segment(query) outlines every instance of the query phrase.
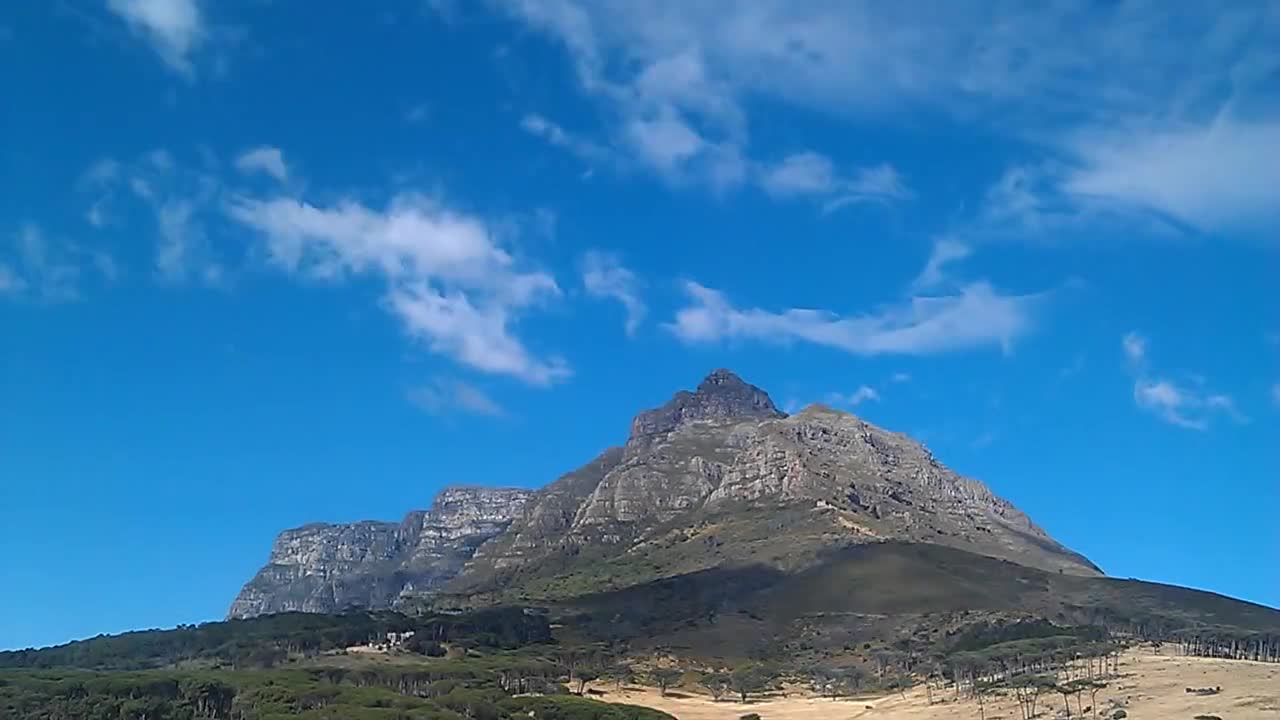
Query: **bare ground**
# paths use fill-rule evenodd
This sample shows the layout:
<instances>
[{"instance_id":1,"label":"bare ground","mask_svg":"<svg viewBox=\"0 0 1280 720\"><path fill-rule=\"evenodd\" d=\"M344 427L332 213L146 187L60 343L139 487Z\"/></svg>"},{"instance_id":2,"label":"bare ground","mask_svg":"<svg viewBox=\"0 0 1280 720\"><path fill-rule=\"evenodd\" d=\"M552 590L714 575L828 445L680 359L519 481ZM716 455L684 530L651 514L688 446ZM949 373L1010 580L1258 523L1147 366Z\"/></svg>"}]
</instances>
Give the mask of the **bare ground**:
<instances>
[{"instance_id":1,"label":"bare ground","mask_svg":"<svg viewBox=\"0 0 1280 720\"><path fill-rule=\"evenodd\" d=\"M1123 708L1130 720L1192 720L1199 715L1219 716L1223 720L1275 720L1280 718L1280 664L1161 655L1147 649L1126 654L1120 665L1120 677L1110 681L1110 686L1097 694L1098 718L1109 717L1116 708ZM981 717L976 700L955 700L953 690L934 690L934 703L930 705L923 687L887 696L836 700L808 697L769 698L746 704L735 702L713 702L710 697L681 690L666 698L650 688L628 687L619 692L602 685L600 699L642 705L668 712L681 720L735 720L747 713L757 713L765 720L849 720L855 718L894 720L916 720L931 719L964 720ZM1017 720L1022 717L1012 696L987 699L984 712L987 720ZM1040 718L1058 718L1064 707L1061 694L1042 695L1037 710ZM1222 687L1220 694L1204 696L1186 693L1186 688ZM1073 718L1080 712L1073 697L1071 704Z\"/></svg>"}]
</instances>

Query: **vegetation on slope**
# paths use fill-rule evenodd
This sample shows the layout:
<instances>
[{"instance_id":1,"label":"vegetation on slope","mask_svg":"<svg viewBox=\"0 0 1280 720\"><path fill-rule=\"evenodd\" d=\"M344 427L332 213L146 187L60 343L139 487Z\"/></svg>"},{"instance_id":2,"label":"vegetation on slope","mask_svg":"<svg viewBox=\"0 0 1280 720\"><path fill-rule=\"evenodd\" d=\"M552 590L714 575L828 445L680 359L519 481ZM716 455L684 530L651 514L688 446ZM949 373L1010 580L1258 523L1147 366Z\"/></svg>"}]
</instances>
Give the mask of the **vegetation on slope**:
<instances>
[{"instance_id":1,"label":"vegetation on slope","mask_svg":"<svg viewBox=\"0 0 1280 720\"><path fill-rule=\"evenodd\" d=\"M670 715L643 708L607 704L572 696L513 697L500 689L492 676L478 675L466 665L444 660L431 670L366 669L350 673L338 673L332 669L186 672L158 671L103 673L80 671L0 671L0 717L15 720L70 718L90 720L273 720L288 718L327 720L504 720L511 718L546 720L672 720Z\"/></svg>"},{"instance_id":2,"label":"vegetation on slope","mask_svg":"<svg viewBox=\"0 0 1280 720\"><path fill-rule=\"evenodd\" d=\"M461 642L479 648L515 648L552 640L546 616L516 608L494 608L461 615L407 616L392 612L353 612L336 615L289 613L179 627L174 629L138 631L112 636L102 636L48 648L0 652L0 668L42 668L67 667L110 670L128 670L167 667L179 663L196 661L235 668L272 667L291 655L314 656L320 653L383 640L391 633L413 633L417 642Z\"/></svg>"}]
</instances>

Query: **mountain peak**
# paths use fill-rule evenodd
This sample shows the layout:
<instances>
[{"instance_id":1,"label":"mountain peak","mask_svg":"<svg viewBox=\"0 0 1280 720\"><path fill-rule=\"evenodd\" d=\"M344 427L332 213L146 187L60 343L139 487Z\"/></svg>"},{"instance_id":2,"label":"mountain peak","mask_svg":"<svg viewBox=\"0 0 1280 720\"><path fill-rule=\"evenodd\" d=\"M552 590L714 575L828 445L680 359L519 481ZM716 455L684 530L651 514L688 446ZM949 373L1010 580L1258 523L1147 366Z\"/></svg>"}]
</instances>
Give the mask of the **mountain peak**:
<instances>
[{"instance_id":1,"label":"mountain peak","mask_svg":"<svg viewBox=\"0 0 1280 720\"><path fill-rule=\"evenodd\" d=\"M714 370L704 378L693 392L681 389L663 406L640 413L633 420L631 434L632 438L670 431L684 423L698 420L740 418L783 418L786 414L779 411L765 391L744 381L732 371L723 368Z\"/></svg>"},{"instance_id":2,"label":"mountain peak","mask_svg":"<svg viewBox=\"0 0 1280 720\"><path fill-rule=\"evenodd\" d=\"M705 392L714 392L721 389L734 389L746 387L751 387L734 372L725 368L719 368L710 372L699 384L696 391L700 393Z\"/></svg>"}]
</instances>

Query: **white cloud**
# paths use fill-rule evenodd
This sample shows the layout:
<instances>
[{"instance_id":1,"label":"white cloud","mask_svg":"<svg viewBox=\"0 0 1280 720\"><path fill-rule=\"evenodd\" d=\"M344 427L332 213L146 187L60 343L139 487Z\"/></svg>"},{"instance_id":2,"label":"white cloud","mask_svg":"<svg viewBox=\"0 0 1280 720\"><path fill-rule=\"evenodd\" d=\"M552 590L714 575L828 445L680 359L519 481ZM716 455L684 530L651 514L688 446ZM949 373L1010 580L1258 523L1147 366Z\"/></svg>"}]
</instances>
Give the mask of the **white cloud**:
<instances>
[{"instance_id":1,"label":"white cloud","mask_svg":"<svg viewBox=\"0 0 1280 720\"><path fill-rule=\"evenodd\" d=\"M26 287L26 282L18 275L17 271L7 264L0 263L0 294L16 294L22 292Z\"/></svg>"},{"instance_id":2,"label":"white cloud","mask_svg":"<svg viewBox=\"0 0 1280 720\"><path fill-rule=\"evenodd\" d=\"M1206 419L1188 417L1186 412L1200 406L1201 402L1186 388L1165 380L1158 381L1139 379L1134 386L1134 399L1139 407L1158 414L1165 421L1183 428L1199 430L1207 429L1208 425Z\"/></svg>"},{"instance_id":3,"label":"white cloud","mask_svg":"<svg viewBox=\"0 0 1280 720\"><path fill-rule=\"evenodd\" d=\"M1280 16L1270 4L1116 3L1061 2L1045 7L1012 2L939 4L916 0L894 3L800 3L781 0L721 4L663 0L624 2L507 0L500 4L513 16L564 44L584 92L604 105L605 135L631 138L631 147L665 174L702 169L698 159L712 152L750 158L749 107L785 105L837 116L884 118L932 111L1015 138L1058 166L1039 177L1023 176L1013 167L994 212L1048 231L1119 218L1161 227L1142 213L1154 213L1214 231L1261 223L1274 230L1280 213L1272 189L1280 183L1280 109L1272 89L1280 60ZM823 186L832 178L828 167L813 163L776 168L775 191L796 193ZM866 191L828 200L828 211L864 199L892 199L901 193L882 172L878 191Z\"/></svg>"},{"instance_id":4,"label":"white cloud","mask_svg":"<svg viewBox=\"0 0 1280 720\"><path fill-rule=\"evenodd\" d=\"M394 314L400 318L407 332L412 336L422 339L432 351L448 356L463 364L483 372L510 375L535 385L546 385L566 378L571 374L564 361L554 357L545 361L532 357L521 341L510 332L510 309L497 302L478 307L461 290L443 294L423 281L396 286L388 294L388 303Z\"/></svg>"},{"instance_id":5,"label":"white cloud","mask_svg":"<svg viewBox=\"0 0 1280 720\"><path fill-rule=\"evenodd\" d=\"M964 259L971 255L972 249L967 245L950 238L945 237L936 241L924 268L911 284L917 290L926 290L946 285L945 269L947 265Z\"/></svg>"},{"instance_id":6,"label":"white cloud","mask_svg":"<svg viewBox=\"0 0 1280 720\"><path fill-rule=\"evenodd\" d=\"M859 169L855 176L841 185L836 196L823 204L823 213L830 213L849 205L866 202L886 203L909 199L915 195L906 185L895 168L887 164L881 164L876 166Z\"/></svg>"},{"instance_id":7,"label":"white cloud","mask_svg":"<svg viewBox=\"0 0 1280 720\"><path fill-rule=\"evenodd\" d=\"M628 335L634 335L647 312L647 308L640 297L639 282L634 272L624 267L616 254L597 251L590 251L584 257L582 263L582 280L587 293L595 297L615 299L623 305L626 311L626 319L625 330Z\"/></svg>"},{"instance_id":8,"label":"white cloud","mask_svg":"<svg viewBox=\"0 0 1280 720\"><path fill-rule=\"evenodd\" d=\"M177 72L189 77L193 74L191 55L205 40L207 32L199 3L195 0L107 0L108 9L123 19L133 31L145 36L162 59Z\"/></svg>"},{"instance_id":9,"label":"white cloud","mask_svg":"<svg viewBox=\"0 0 1280 720\"><path fill-rule=\"evenodd\" d=\"M585 162L592 163L603 163L612 161L613 153L609 148L569 132L559 125L538 114L526 114L521 121L521 127L530 134L541 138L554 146L567 150Z\"/></svg>"},{"instance_id":10,"label":"white cloud","mask_svg":"<svg viewBox=\"0 0 1280 720\"><path fill-rule=\"evenodd\" d=\"M909 373L903 372L897 372L892 375L891 380L896 383L903 383L911 381L912 377Z\"/></svg>"},{"instance_id":11,"label":"white cloud","mask_svg":"<svg viewBox=\"0 0 1280 720\"><path fill-rule=\"evenodd\" d=\"M200 274L203 280L216 284L221 277L221 269L214 263L206 262L203 257L207 240L203 226L195 220L196 206L191 200L175 198L160 202L155 205L155 214L159 239L156 250L155 265L157 271L162 278L169 281L183 281L192 273Z\"/></svg>"},{"instance_id":12,"label":"white cloud","mask_svg":"<svg viewBox=\"0 0 1280 720\"><path fill-rule=\"evenodd\" d=\"M1221 117L1208 125L1136 131L1114 130L1083 132L1071 144L1079 163L1064 178L1060 187L1065 193L1093 200L1101 200L1160 213L1204 231L1229 231L1256 228L1272 231L1280 227L1280 122L1243 122Z\"/></svg>"},{"instance_id":13,"label":"white cloud","mask_svg":"<svg viewBox=\"0 0 1280 720\"><path fill-rule=\"evenodd\" d=\"M117 277L118 269L113 258L103 251L88 250L74 243L49 238L38 225L27 223L22 225L14 235L0 243L0 296L52 303L78 300L87 277L96 276L102 281L111 282Z\"/></svg>"},{"instance_id":14,"label":"white cloud","mask_svg":"<svg viewBox=\"0 0 1280 720\"><path fill-rule=\"evenodd\" d=\"M289 173L282 153L279 148L268 146L262 146L245 151L235 159L235 167L243 174L263 173L282 183L287 181Z\"/></svg>"},{"instance_id":15,"label":"white cloud","mask_svg":"<svg viewBox=\"0 0 1280 720\"><path fill-rule=\"evenodd\" d=\"M705 144L702 138L684 122L672 116L647 119L637 119L628 124L626 131L628 138L644 159L662 171L670 172L702 150Z\"/></svg>"},{"instance_id":16,"label":"white cloud","mask_svg":"<svg viewBox=\"0 0 1280 720\"><path fill-rule=\"evenodd\" d=\"M101 218L99 212L103 206L127 200L129 194L149 210L154 220L156 233L154 267L158 277L167 282L183 282L192 280L212 286L221 285L226 277L226 268L209 241L206 225L210 213L222 191L221 182L210 174L181 166L170 153L164 150L154 150L144 154L134 162L101 161L86 172L85 177L94 179L90 184L97 196L88 213L90 222ZM117 190L120 186L128 189L124 199L117 199ZM102 167L113 167L110 173L99 172Z\"/></svg>"},{"instance_id":17,"label":"white cloud","mask_svg":"<svg viewBox=\"0 0 1280 720\"><path fill-rule=\"evenodd\" d=\"M565 44L585 90L614 101L665 100L684 111L729 126L743 123L742 99L750 94L835 113L880 113L895 109L940 108L966 119L980 117L995 125L1030 116L1061 122L1076 118L1104 118L1172 106L1194 107L1196 102L1221 91L1222 78L1243 90L1264 90L1278 28L1274 12L1263 3L1226 10L1211 5L1059 3L1046 8L1012 2L940 5L919 0L896 3L801 3L779 0L724 5L665 0L646 2L609 2L507 0L507 11Z\"/></svg>"},{"instance_id":18,"label":"white cloud","mask_svg":"<svg viewBox=\"0 0 1280 720\"><path fill-rule=\"evenodd\" d=\"M102 158L90 166L81 176L80 183L88 185L101 185L113 182L121 175L121 164L113 158Z\"/></svg>"},{"instance_id":19,"label":"white cloud","mask_svg":"<svg viewBox=\"0 0 1280 720\"><path fill-rule=\"evenodd\" d=\"M1122 346L1126 357L1130 363L1136 366L1141 366L1145 360L1147 343L1146 338L1135 332L1129 332L1122 338Z\"/></svg>"},{"instance_id":20,"label":"white cloud","mask_svg":"<svg viewBox=\"0 0 1280 720\"><path fill-rule=\"evenodd\" d=\"M481 389L460 380L436 379L409 391L409 400L421 409L436 415L446 415L456 411L468 414L492 417L502 417L506 415L505 410Z\"/></svg>"},{"instance_id":21,"label":"white cloud","mask_svg":"<svg viewBox=\"0 0 1280 720\"><path fill-rule=\"evenodd\" d=\"M515 258L496 244L492 228L480 219L450 210L431 198L413 193L395 196L385 209L375 209L353 200L343 200L325 208L283 195L266 201L243 196L233 198L227 208L230 217L265 233L271 260L286 269L324 277L376 271L396 280L433 276L526 298L540 291L556 291L555 281L547 274L514 272Z\"/></svg>"},{"instance_id":22,"label":"white cloud","mask_svg":"<svg viewBox=\"0 0 1280 720\"><path fill-rule=\"evenodd\" d=\"M879 402L881 398L878 392L872 387L865 385L861 385L854 391L846 395L835 393L828 397L828 401L834 404L841 404L856 407L867 401Z\"/></svg>"},{"instance_id":23,"label":"white cloud","mask_svg":"<svg viewBox=\"0 0 1280 720\"><path fill-rule=\"evenodd\" d=\"M679 310L667 328L685 343L751 340L784 344L800 341L834 348L857 355L897 354L922 355L997 346L1008 354L1014 342L1032 329L1037 307L1045 298L1045 294L1009 295L995 290L987 281L972 281L957 286L949 295L911 295L902 303L882 306L873 311L848 317L827 311L803 308L774 311L757 308L740 309L732 305L723 293L691 281L684 284L692 303ZM930 258L938 273L943 265Z\"/></svg>"},{"instance_id":24,"label":"white cloud","mask_svg":"<svg viewBox=\"0 0 1280 720\"><path fill-rule=\"evenodd\" d=\"M809 197L827 198L823 206L825 214L854 203L872 201L885 202L909 198L911 194L894 168L886 164L860 169L851 177L845 177L838 171L830 158L814 151L803 151L790 154L774 164L761 166L757 171L758 182L763 190L772 196L780 198Z\"/></svg>"},{"instance_id":25,"label":"white cloud","mask_svg":"<svg viewBox=\"0 0 1280 720\"><path fill-rule=\"evenodd\" d=\"M243 197L233 198L226 208L229 217L264 234L268 259L287 271L337 281L354 274L380 277L387 283L386 306L401 321L407 334L421 340L429 349L483 372L509 375L534 384L548 384L565 378L571 373L562 359L535 357L515 335L511 328L521 311L561 292L552 275L522 267L514 256L498 244L494 228L479 218L449 209L434 199L415 194L394 196L385 208L375 209L353 200L343 200L325 208L285 196L266 200Z\"/></svg>"},{"instance_id":26,"label":"white cloud","mask_svg":"<svg viewBox=\"0 0 1280 720\"><path fill-rule=\"evenodd\" d=\"M1032 329L1035 305L1042 299L1040 295L1003 295L984 282L966 284L955 295L936 297L916 296L899 305L885 307L871 313L848 317L820 310L795 308L779 311L736 308L719 292L690 281L685 288L693 302L679 311L669 329L680 339L689 343L706 343L727 340L752 340L777 343L803 341L861 355L892 354L923 355L995 345L1009 352L1014 341Z\"/></svg>"},{"instance_id":27,"label":"white cloud","mask_svg":"<svg viewBox=\"0 0 1280 720\"><path fill-rule=\"evenodd\" d=\"M1237 407L1230 395L1204 391L1204 379L1192 374L1190 383L1179 382L1168 378L1154 377L1147 372L1148 344L1145 338L1135 332L1129 332L1122 340L1126 358L1136 374L1133 390L1134 403L1141 409L1154 414L1169 424L1192 430L1207 430L1215 416L1225 416L1239 423L1245 423L1249 420Z\"/></svg>"},{"instance_id":28,"label":"white cloud","mask_svg":"<svg viewBox=\"0 0 1280 720\"><path fill-rule=\"evenodd\" d=\"M1236 405L1234 399L1227 395L1221 394L1210 394L1205 397L1205 407L1212 411L1224 413L1237 422L1244 423L1248 422L1248 417L1241 412Z\"/></svg>"},{"instance_id":29,"label":"white cloud","mask_svg":"<svg viewBox=\"0 0 1280 720\"><path fill-rule=\"evenodd\" d=\"M765 191L778 197L791 197L799 195L826 195L835 191L837 184L836 174L832 161L824 155L809 151L788 155L775 165L764 169L760 182Z\"/></svg>"}]
</instances>

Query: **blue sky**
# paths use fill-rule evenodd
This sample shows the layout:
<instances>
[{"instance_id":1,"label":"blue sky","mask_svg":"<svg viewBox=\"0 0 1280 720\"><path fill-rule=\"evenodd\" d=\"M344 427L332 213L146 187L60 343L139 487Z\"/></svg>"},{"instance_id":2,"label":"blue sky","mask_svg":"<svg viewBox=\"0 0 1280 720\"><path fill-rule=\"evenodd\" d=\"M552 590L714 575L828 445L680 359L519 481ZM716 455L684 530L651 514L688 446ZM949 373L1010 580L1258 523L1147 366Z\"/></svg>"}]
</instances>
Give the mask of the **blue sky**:
<instances>
[{"instance_id":1,"label":"blue sky","mask_svg":"<svg viewBox=\"0 0 1280 720\"><path fill-rule=\"evenodd\" d=\"M788 410L824 401L923 440L945 464L983 480L1113 575L1190 585L1279 606L1280 324L1280 5L1273 3L925 3L496 1L363 4L184 0L62 0L0 9L0 132L0 647L39 645L106 632L219 618L281 529L316 520L397 519L451 482L540 486L624 439L630 416L726 365L767 390Z\"/></svg>"}]
</instances>

